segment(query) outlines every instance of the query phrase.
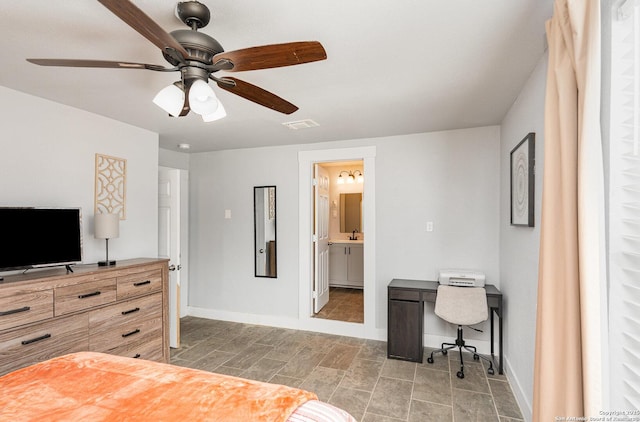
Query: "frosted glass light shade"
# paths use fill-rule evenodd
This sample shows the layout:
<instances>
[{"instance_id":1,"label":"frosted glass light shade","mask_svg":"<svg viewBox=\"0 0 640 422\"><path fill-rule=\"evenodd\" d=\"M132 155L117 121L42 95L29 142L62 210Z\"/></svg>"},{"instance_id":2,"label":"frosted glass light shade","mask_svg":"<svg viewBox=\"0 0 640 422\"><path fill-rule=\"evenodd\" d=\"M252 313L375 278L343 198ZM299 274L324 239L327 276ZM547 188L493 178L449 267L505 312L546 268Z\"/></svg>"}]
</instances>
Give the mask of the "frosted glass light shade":
<instances>
[{"instance_id":1,"label":"frosted glass light shade","mask_svg":"<svg viewBox=\"0 0 640 422\"><path fill-rule=\"evenodd\" d=\"M99 214L95 214L94 223L94 234L95 238L102 239L111 239L119 237L119 224L120 218L119 214L109 213L103 213Z\"/></svg>"},{"instance_id":2,"label":"frosted glass light shade","mask_svg":"<svg viewBox=\"0 0 640 422\"><path fill-rule=\"evenodd\" d=\"M215 112L207 115L202 115L202 118L204 122L211 122L226 117L226 111L222 103L218 101L218 106Z\"/></svg>"},{"instance_id":3,"label":"frosted glass light shade","mask_svg":"<svg viewBox=\"0 0 640 422\"><path fill-rule=\"evenodd\" d=\"M191 86L189 90L189 106L192 111L203 116L215 113L218 107L218 101L212 88L205 81L198 79Z\"/></svg>"},{"instance_id":4,"label":"frosted glass light shade","mask_svg":"<svg viewBox=\"0 0 640 422\"><path fill-rule=\"evenodd\" d=\"M185 94L180 88L173 84L172 84L162 89L154 98L152 102L176 118L181 112L183 108L185 100Z\"/></svg>"}]
</instances>

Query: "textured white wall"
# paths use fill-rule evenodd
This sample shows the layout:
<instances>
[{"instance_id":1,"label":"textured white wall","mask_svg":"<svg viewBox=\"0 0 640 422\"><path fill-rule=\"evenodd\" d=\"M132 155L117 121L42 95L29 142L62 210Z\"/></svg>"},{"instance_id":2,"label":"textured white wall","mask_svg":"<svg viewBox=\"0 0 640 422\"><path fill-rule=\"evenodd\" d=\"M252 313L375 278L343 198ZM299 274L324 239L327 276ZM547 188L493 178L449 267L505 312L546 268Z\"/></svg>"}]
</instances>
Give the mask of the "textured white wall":
<instances>
[{"instance_id":1,"label":"textured white wall","mask_svg":"<svg viewBox=\"0 0 640 422\"><path fill-rule=\"evenodd\" d=\"M198 308L281 317L298 318L298 172L297 151L302 150L341 148L376 145L376 231L377 235L376 270L376 327L386 328L386 286L392 278L434 279L440 268L452 266L483 269L491 282L498 284L499 183L499 127L492 127L308 145L238 150L193 154L190 159L191 187L191 249L190 305ZM253 278L253 234L252 199L253 185L277 185L278 279ZM454 330L429 320L429 327L455 337ZM434 232L426 233L426 221L434 221ZM224 209L231 209L232 219L224 219Z\"/></svg>"},{"instance_id":2,"label":"textured white wall","mask_svg":"<svg viewBox=\"0 0 640 422\"><path fill-rule=\"evenodd\" d=\"M505 314L504 322L505 336L505 353L509 375L516 393L520 394L519 400L523 411L531 419L531 406L533 395L533 373L537 300L540 216L543 168L544 138L544 106L547 64L546 54L539 62L517 99L504 119L501 126L501 143L500 154L501 158L500 245L500 267L501 289L504 296ZM510 151L530 132L536 132L535 214L535 228L510 226Z\"/></svg>"},{"instance_id":3,"label":"textured white wall","mask_svg":"<svg viewBox=\"0 0 640 422\"><path fill-rule=\"evenodd\" d=\"M0 86L0 125L2 132L0 139L0 206L82 207L83 229L84 263L94 263L105 258L105 242L94 238L93 233L95 153L127 159L126 220L121 221L120 237L109 241L110 258L117 260L138 257L157 257L157 195L158 135L154 133L84 111L5 88Z\"/></svg>"},{"instance_id":4,"label":"textured white wall","mask_svg":"<svg viewBox=\"0 0 640 422\"><path fill-rule=\"evenodd\" d=\"M190 154L182 152L177 151L173 151L161 148L159 148L159 155L158 160L160 166L185 170L189 169Z\"/></svg>"}]
</instances>

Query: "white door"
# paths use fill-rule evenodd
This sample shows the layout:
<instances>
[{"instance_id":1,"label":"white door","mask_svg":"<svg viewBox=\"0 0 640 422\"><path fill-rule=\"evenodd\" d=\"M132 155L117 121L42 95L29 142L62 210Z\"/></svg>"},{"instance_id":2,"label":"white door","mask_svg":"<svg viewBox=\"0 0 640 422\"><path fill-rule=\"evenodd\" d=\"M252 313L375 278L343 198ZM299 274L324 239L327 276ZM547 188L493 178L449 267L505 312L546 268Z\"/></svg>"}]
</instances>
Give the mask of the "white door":
<instances>
[{"instance_id":1,"label":"white door","mask_svg":"<svg viewBox=\"0 0 640 422\"><path fill-rule=\"evenodd\" d=\"M180 347L180 295L181 251L181 224L180 220L181 212L181 195L180 170L161 167L159 168L158 191L158 257L169 259L169 346L175 348Z\"/></svg>"},{"instance_id":2,"label":"white door","mask_svg":"<svg viewBox=\"0 0 640 422\"><path fill-rule=\"evenodd\" d=\"M314 312L317 313L329 302L329 184L329 172L315 163L314 180L314 202L315 206L314 215L314 250L315 254L314 277Z\"/></svg>"}]
</instances>

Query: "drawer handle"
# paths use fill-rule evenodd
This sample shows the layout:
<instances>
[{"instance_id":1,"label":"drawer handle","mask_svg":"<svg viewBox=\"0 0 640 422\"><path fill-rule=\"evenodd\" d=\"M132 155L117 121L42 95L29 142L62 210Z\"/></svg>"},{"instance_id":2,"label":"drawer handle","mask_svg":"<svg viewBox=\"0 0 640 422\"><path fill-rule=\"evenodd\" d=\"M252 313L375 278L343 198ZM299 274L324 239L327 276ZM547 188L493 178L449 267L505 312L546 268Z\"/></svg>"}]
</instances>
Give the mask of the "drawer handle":
<instances>
[{"instance_id":1,"label":"drawer handle","mask_svg":"<svg viewBox=\"0 0 640 422\"><path fill-rule=\"evenodd\" d=\"M21 344L23 345L27 345L40 341L47 339L51 337L51 334L47 334L28 340L22 341Z\"/></svg>"},{"instance_id":2,"label":"drawer handle","mask_svg":"<svg viewBox=\"0 0 640 422\"><path fill-rule=\"evenodd\" d=\"M141 354L138 353L132 358L136 359L141 357Z\"/></svg>"},{"instance_id":3,"label":"drawer handle","mask_svg":"<svg viewBox=\"0 0 640 422\"><path fill-rule=\"evenodd\" d=\"M89 293L87 294L79 295L78 298L81 299L87 298L100 295L101 293L100 291L96 291L96 292Z\"/></svg>"},{"instance_id":4,"label":"drawer handle","mask_svg":"<svg viewBox=\"0 0 640 422\"><path fill-rule=\"evenodd\" d=\"M28 306L24 306L26 307L11 310L5 311L0 311L0 316L4 316L14 314L29 311L31 308Z\"/></svg>"},{"instance_id":5,"label":"drawer handle","mask_svg":"<svg viewBox=\"0 0 640 422\"><path fill-rule=\"evenodd\" d=\"M128 333L122 334L122 336L123 338L128 337L132 335L136 334L140 332L140 329L136 329L133 331Z\"/></svg>"},{"instance_id":6,"label":"drawer handle","mask_svg":"<svg viewBox=\"0 0 640 422\"><path fill-rule=\"evenodd\" d=\"M124 311L121 312L122 315L126 315L140 311L140 308L138 307L135 308L130 310Z\"/></svg>"},{"instance_id":7,"label":"drawer handle","mask_svg":"<svg viewBox=\"0 0 640 422\"><path fill-rule=\"evenodd\" d=\"M144 281L135 283L133 283L133 286L137 286L136 287L145 285L150 284L151 284L151 281L149 280Z\"/></svg>"}]
</instances>

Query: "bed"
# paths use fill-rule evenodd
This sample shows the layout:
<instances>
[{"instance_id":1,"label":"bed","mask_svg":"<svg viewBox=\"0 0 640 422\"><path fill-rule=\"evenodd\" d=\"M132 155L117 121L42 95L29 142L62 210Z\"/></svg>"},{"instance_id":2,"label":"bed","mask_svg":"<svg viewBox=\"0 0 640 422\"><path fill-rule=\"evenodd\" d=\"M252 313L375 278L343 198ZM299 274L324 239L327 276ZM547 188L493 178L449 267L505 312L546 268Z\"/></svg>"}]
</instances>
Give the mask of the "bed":
<instances>
[{"instance_id":1,"label":"bed","mask_svg":"<svg viewBox=\"0 0 640 422\"><path fill-rule=\"evenodd\" d=\"M265 383L161 363L90 352L81 352L55 358L21 369L0 377L0 420L31 421L215 421L346 422L355 422L354 418L345 411L318 400L314 393L281 385Z\"/></svg>"}]
</instances>

